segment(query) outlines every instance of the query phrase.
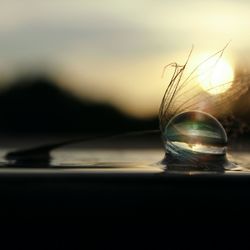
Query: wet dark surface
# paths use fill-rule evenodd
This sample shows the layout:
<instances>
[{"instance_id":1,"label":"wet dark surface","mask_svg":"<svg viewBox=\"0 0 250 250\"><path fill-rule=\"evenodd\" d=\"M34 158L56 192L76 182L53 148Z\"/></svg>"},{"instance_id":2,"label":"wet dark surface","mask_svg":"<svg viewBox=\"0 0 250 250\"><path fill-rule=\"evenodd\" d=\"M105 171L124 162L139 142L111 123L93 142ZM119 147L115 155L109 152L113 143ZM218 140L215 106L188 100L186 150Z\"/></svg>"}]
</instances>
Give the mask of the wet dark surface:
<instances>
[{"instance_id":1,"label":"wet dark surface","mask_svg":"<svg viewBox=\"0 0 250 250\"><path fill-rule=\"evenodd\" d=\"M9 144L9 149L2 147L1 153L2 165L0 169L0 214L1 224L7 233L10 245L15 245L14 238L22 242L26 240L34 249L38 247L56 249L79 249L100 249L107 245L117 249L139 248L165 246L172 244L177 247L183 244L188 245L185 241L173 241L173 235L196 242L195 237L211 237L210 233L219 239L225 232L231 233L240 229L242 224L248 225L250 221L250 189L249 154L246 146L245 151L235 150L229 158L241 163L241 168L223 172L189 171L165 171L167 167L159 163L164 158L164 152L158 139L138 140L117 139L110 140L86 142L60 147L51 151L48 162L39 164L39 157L35 161L25 162L17 166L9 164L5 154L26 148L21 146L15 148Z\"/></svg>"}]
</instances>

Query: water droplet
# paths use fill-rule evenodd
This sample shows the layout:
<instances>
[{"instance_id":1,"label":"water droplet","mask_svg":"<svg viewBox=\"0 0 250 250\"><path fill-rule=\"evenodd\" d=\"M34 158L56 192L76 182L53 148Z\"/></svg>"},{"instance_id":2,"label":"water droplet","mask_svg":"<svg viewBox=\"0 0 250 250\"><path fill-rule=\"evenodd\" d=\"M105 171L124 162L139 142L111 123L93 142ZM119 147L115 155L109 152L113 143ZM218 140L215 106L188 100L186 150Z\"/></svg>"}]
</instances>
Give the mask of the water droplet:
<instances>
[{"instance_id":1,"label":"water droplet","mask_svg":"<svg viewBox=\"0 0 250 250\"><path fill-rule=\"evenodd\" d=\"M226 133L223 127L219 122L219 121L212 116L206 113L197 111L189 111L178 114L171 119L166 126L163 132L163 138L166 151L166 157L164 160L168 167L180 165L184 166L193 166L191 167L210 170L219 169L224 169L224 167L228 162L226 157L227 137Z\"/></svg>"}]
</instances>

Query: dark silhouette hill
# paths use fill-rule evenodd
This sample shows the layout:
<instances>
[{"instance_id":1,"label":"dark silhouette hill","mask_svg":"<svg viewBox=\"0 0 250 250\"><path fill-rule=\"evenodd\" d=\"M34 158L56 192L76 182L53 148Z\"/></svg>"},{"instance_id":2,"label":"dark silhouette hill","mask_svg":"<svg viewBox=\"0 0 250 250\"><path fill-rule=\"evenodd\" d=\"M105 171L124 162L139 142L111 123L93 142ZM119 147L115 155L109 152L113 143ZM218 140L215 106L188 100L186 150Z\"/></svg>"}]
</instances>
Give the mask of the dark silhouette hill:
<instances>
[{"instance_id":1,"label":"dark silhouette hill","mask_svg":"<svg viewBox=\"0 0 250 250\"><path fill-rule=\"evenodd\" d=\"M158 124L156 119L146 120L134 119L123 114L110 105L103 104L85 101L78 99L57 87L48 77L40 75L41 76L28 76L20 78L10 85L13 86L0 93L0 111L1 115L0 128L0 133L85 133L94 133L94 134L118 132L125 132L134 130L151 129L157 128Z\"/></svg>"}]
</instances>

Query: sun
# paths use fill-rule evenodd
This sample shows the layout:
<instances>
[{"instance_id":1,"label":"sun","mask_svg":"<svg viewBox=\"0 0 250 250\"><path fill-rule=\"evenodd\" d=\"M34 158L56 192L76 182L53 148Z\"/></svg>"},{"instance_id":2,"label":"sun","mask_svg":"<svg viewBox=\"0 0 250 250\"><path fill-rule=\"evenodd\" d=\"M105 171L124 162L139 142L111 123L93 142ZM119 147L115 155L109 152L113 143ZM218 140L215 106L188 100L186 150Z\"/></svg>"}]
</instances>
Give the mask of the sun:
<instances>
[{"instance_id":1,"label":"sun","mask_svg":"<svg viewBox=\"0 0 250 250\"><path fill-rule=\"evenodd\" d=\"M199 68L198 69L198 79L199 83L204 90L210 94L215 95L220 94L225 92L231 87L234 77L234 73L233 68L230 63L226 59L220 58L210 58L210 59L201 64Z\"/></svg>"}]
</instances>

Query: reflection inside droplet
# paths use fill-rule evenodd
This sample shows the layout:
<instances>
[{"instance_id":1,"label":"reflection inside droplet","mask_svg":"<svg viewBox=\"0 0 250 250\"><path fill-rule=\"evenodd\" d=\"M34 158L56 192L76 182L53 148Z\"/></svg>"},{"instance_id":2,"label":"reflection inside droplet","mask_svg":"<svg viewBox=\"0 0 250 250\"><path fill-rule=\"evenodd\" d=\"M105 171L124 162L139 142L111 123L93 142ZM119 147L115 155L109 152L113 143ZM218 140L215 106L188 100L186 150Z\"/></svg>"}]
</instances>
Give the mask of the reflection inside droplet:
<instances>
[{"instance_id":1,"label":"reflection inside droplet","mask_svg":"<svg viewBox=\"0 0 250 250\"><path fill-rule=\"evenodd\" d=\"M194 167L199 167L208 169L223 168L227 162L226 156L227 136L225 131L221 124L212 116L206 113L197 111L190 111L188 112L184 112L172 118L166 126L163 135L163 139L166 152L166 156L165 161L168 165L180 163L183 164L190 164Z\"/></svg>"}]
</instances>

